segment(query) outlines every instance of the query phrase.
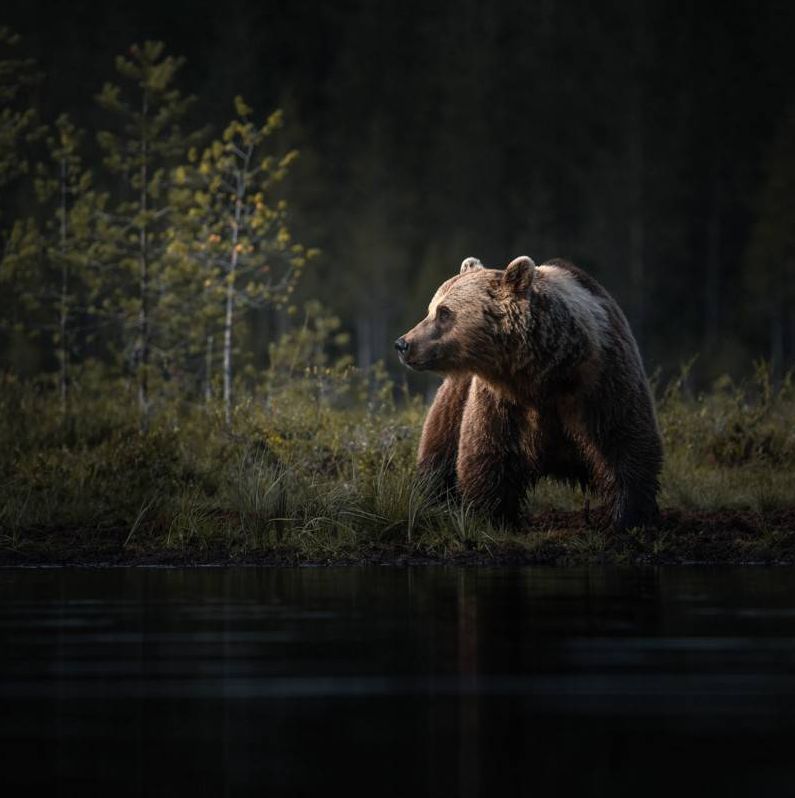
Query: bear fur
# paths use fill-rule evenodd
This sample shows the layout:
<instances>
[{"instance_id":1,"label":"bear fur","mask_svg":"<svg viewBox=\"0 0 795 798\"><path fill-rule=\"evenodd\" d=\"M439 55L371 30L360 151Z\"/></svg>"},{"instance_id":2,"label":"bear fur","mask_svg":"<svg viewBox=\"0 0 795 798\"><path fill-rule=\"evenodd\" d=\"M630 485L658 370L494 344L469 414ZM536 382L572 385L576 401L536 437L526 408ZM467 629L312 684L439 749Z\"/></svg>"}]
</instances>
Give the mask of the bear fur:
<instances>
[{"instance_id":1,"label":"bear fur","mask_svg":"<svg viewBox=\"0 0 795 798\"><path fill-rule=\"evenodd\" d=\"M441 285L429 305L427 317L395 343L403 363L413 369L438 371L445 377L425 420L418 452L419 470L441 477L448 489L458 491L465 502L503 522L518 523L525 494L543 476L578 484L604 498L607 523L620 530L653 522L658 514L656 499L662 462L662 447L653 404L638 348L623 312L599 282L569 262L555 259L537 267L528 256L515 258L505 269L484 268L477 258L466 258L458 274Z\"/></svg>"}]
</instances>

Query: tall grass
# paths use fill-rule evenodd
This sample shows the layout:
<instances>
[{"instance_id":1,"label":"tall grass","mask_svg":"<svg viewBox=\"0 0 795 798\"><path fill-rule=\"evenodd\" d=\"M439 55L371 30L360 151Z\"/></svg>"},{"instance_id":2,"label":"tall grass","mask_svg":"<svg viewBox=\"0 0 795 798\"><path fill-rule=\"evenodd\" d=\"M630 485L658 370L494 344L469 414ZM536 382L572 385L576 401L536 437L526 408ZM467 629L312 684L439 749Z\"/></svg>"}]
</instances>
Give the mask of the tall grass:
<instances>
[{"instance_id":1,"label":"tall grass","mask_svg":"<svg viewBox=\"0 0 795 798\"><path fill-rule=\"evenodd\" d=\"M269 551L299 558L337 559L387 547L418 553L485 552L521 541L523 535L493 526L455 499L439 500L436 489L415 474L414 457L425 408L414 400L396 408L389 397L362 402L325 399L298 379L262 400L249 399L237 407L231 428L225 426L218 406L162 403L147 435L139 434L134 399L121 390L112 397L88 390L74 392L70 413L64 418L52 391L6 378L0 393L0 546L20 548L32 533L56 536L66 529L89 531L99 540L113 532L128 547L153 546L176 550L222 550L230 554ZM773 387L767 370L759 365L753 379L738 385L725 378L707 392L693 396L686 388L686 372L660 393L659 416L666 454L661 493L661 506L685 509L745 509L761 512L795 505L795 392L791 376ZM564 486L544 482L527 499L529 515L550 510L580 510L585 496ZM536 531L532 546L554 543L555 532ZM578 545L600 549L601 539L583 538Z\"/></svg>"}]
</instances>

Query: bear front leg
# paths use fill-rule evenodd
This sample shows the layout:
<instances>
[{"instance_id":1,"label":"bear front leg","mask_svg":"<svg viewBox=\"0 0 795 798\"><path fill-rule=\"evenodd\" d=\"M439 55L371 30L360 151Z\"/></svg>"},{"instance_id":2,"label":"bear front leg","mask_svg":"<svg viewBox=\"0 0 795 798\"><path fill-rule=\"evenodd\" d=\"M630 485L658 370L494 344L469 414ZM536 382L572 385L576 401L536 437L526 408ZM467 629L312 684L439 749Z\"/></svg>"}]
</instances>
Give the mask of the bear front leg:
<instances>
[{"instance_id":1,"label":"bear front leg","mask_svg":"<svg viewBox=\"0 0 795 798\"><path fill-rule=\"evenodd\" d=\"M417 463L419 472L433 479L440 479L442 490L451 491L456 489L456 464L458 453L460 428L472 377L468 375L462 376L448 376L438 390L425 420L419 445Z\"/></svg>"},{"instance_id":2,"label":"bear front leg","mask_svg":"<svg viewBox=\"0 0 795 798\"><path fill-rule=\"evenodd\" d=\"M523 450L522 411L517 406L502 399L486 384L474 377L463 415L456 472L460 491L465 503L501 522L513 525L519 521L522 503L532 476Z\"/></svg>"}]
</instances>

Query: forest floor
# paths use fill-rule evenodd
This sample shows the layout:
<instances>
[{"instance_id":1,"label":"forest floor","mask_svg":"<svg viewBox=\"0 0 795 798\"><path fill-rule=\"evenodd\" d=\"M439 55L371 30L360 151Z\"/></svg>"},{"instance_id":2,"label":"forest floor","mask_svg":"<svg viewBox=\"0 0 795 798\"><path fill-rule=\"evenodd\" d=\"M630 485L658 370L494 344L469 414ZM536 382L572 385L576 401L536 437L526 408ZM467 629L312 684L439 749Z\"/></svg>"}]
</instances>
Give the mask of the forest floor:
<instances>
[{"instance_id":1,"label":"forest floor","mask_svg":"<svg viewBox=\"0 0 795 798\"><path fill-rule=\"evenodd\" d=\"M600 530L583 511L586 496L563 485L543 481L527 498L527 525L518 531L497 527L457 500L436 501L434 487L417 478L414 459L426 406L407 396L396 406L391 387L357 396L341 378L296 379L238 403L231 425L226 425L221 407L160 398L146 433L140 432L134 393L125 383L73 395L65 415L51 389L7 380L0 388L0 565L133 565L526 564L795 563L795 385L791 376L773 385L767 370L758 366L755 378L738 385L725 378L704 394L694 395L680 380L657 392L659 421L665 453L659 500L663 512L657 527L617 534Z\"/></svg>"}]
</instances>

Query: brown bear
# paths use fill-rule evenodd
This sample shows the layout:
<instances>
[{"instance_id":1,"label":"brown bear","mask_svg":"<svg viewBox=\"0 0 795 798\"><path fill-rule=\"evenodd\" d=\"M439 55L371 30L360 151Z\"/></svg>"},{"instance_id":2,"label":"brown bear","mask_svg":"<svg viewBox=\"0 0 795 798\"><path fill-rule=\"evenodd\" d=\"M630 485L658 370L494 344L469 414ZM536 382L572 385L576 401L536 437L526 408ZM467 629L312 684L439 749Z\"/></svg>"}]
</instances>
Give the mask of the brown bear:
<instances>
[{"instance_id":1,"label":"brown bear","mask_svg":"<svg viewBox=\"0 0 795 798\"><path fill-rule=\"evenodd\" d=\"M460 492L462 500L506 523L518 523L525 492L544 476L575 483L604 497L607 523L620 530L649 523L656 518L662 447L653 404L638 348L624 314L610 295L596 280L569 262L557 259L537 267L527 255L515 259L504 269L485 268L477 258L465 259L458 275L444 282L434 295L426 318L394 343L402 362L413 369L439 372L445 377L425 420L417 461L422 472L441 475L447 487Z\"/></svg>"}]
</instances>

